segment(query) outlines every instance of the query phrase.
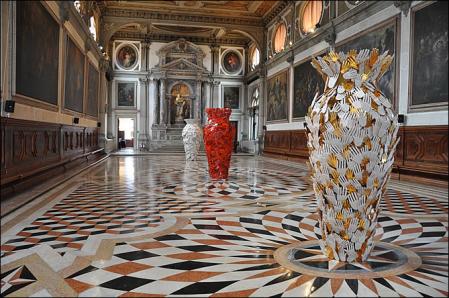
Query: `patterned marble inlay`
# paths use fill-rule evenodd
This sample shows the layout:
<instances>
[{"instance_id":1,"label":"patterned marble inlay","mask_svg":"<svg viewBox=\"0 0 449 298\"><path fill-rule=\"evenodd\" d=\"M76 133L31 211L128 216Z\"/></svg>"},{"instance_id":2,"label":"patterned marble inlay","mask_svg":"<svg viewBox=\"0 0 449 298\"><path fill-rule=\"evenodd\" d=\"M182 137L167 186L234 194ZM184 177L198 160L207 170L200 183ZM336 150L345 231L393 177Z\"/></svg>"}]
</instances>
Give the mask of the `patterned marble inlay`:
<instances>
[{"instance_id":1,"label":"patterned marble inlay","mask_svg":"<svg viewBox=\"0 0 449 298\"><path fill-rule=\"evenodd\" d=\"M258 184L254 185L232 182L209 182L204 184L190 183L179 185L171 185L163 187L161 191L165 194L184 195L195 197L208 197L228 200L229 199L236 199L253 200L269 196L276 196L291 195L303 191L305 188L290 186L283 186L262 185Z\"/></svg>"},{"instance_id":2,"label":"patterned marble inlay","mask_svg":"<svg viewBox=\"0 0 449 298\"><path fill-rule=\"evenodd\" d=\"M226 184L213 185L208 181L206 160L200 156L196 164L185 165L183 156L113 157L73 179L55 195L49 194L38 199L39 204L23 208L2 220L2 281L1 295L36 296L123 296L167 295L182 297L190 295L211 296L260 296L422 296L443 297L448 295L448 242L447 191L420 186L415 189L397 181L389 184L376 230L375 242L379 244L366 264L342 264L330 262L321 256L316 243L320 236L316 205L305 166L259 157L236 157L232 159L229 179Z\"/></svg>"}]
</instances>

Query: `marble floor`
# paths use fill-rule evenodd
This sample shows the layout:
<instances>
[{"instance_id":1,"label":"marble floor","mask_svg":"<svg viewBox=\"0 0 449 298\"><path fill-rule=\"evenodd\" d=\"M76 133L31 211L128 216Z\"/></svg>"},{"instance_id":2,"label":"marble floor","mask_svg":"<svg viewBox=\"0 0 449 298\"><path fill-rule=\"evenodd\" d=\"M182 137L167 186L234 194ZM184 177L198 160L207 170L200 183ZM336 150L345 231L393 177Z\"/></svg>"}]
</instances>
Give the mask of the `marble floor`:
<instances>
[{"instance_id":1,"label":"marble floor","mask_svg":"<svg viewBox=\"0 0 449 298\"><path fill-rule=\"evenodd\" d=\"M114 156L82 173L21 208L1 219L1 296L119 296L128 297L251 296L260 297L275 296L314 297L339 296L448 297L448 190L391 180L383 202L376 233L376 246L367 262L346 264L329 261L321 255L317 241L320 237L315 202L308 171L304 165L261 157L233 156L228 183L224 184L209 183L205 158L201 156L198 162L185 163L183 156Z\"/></svg>"}]
</instances>

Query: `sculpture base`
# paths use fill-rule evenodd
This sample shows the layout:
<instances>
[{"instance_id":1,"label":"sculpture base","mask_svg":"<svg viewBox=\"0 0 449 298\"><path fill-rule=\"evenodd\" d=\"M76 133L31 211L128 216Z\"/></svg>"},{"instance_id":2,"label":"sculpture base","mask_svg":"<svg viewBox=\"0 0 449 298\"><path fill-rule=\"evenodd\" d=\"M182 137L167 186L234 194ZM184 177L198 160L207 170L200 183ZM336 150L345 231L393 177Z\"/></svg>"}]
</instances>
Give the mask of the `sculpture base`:
<instances>
[{"instance_id":1,"label":"sculpture base","mask_svg":"<svg viewBox=\"0 0 449 298\"><path fill-rule=\"evenodd\" d=\"M416 269L422 265L421 258L414 252L410 250L390 243L380 242L376 242L372 253L366 262L361 263L357 262L350 263L333 260L329 260L326 256L322 254L319 244L317 240L312 240L283 246L276 250L274 254L275 259L278 263L287 268L305 275L330 278L343 279L369 279L394 275L396 276Z\"/></svg>"}]
</instances>

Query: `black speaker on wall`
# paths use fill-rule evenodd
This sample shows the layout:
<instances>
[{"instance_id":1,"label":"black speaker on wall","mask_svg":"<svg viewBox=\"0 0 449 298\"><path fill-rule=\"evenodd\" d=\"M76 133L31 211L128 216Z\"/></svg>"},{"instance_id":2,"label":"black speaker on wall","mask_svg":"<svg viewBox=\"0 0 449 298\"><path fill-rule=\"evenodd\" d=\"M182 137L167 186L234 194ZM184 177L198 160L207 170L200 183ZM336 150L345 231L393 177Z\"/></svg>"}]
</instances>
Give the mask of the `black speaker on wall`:
<instances>
[{"instance_id":1,"label":"black speaker on wall","mask_svg":"<svg viewBox=\"0 0 449 298\"><path fill-rule=\"evenodd\" d=\"M399 123L403 124L405 121L405 115L403 114L398 114L398 123Z\"/></svg>"},{"instance_id":2,"label":"black speaker on wall","mask_svg":"<svg viewBox=\"0 0 449 298\"><path fill-rule=\"evenodd\" d=\"M79 124L79 118L78 117L74 117L73 119L73 123L75 124Z\"/></svg>"},{"instance_id":3,"label":"black speaker on wall","mask_svg":"<svg viewBox=\"0 0 449 298\"><path fill-rule=\"evenodd\" d=\"M5 102L5 106L4 108L5 112L9 113L13 113L15 108L15 101L11 100L6 100Z\"/></svg>"},{"instance_id":4,"label":"black speaker on wall","mask_svg":"<svg viewBox=\"0 0 449 298\"><path fill-rule=\"evenodd\" d=\"M101 122L97 122L97 127L101 127Z\"/></svg>"}]
</instances>

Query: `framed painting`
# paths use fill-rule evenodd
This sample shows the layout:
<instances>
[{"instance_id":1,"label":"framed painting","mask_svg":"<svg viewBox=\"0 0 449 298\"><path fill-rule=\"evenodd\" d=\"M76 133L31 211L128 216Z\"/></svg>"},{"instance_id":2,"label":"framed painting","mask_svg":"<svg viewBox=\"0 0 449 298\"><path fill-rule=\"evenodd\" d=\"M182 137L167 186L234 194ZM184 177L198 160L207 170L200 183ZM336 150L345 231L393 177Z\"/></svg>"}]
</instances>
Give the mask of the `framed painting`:
<instances>
[{"instance_id":1,"label":"framed painting","mask_svg":"<svg viewBox=\"0 0 449 298\"><path fill-rule=\"evenodd\" d=\"M117 82L117 106L120 107L124 107L131 108L136 106L136 102L135 101L136 97L136 93L137 83L135 82Z\"/></svg>"},{"instance_id":2,"label":"framed painting","mask_svg":"<svg viewBox=\"0 0 449 298\"><path fill-rule=\"evenodd\" d=\"M336 46L336 52L347 52L350 50L354 49L358 51L362 49L370 49L377 48L381 54L387 50L390 55L394 55L394 63L392 63L389 70L378 80L378 87L391 102L394 108L397 109L397 87L398 77L397 72L399 68L399 54L397 50L399 26L397 17L394 18L382 23L370 30L354 36L347 40L343 41Z\"/></svg>"},{"instance_id":3,"label":"framed painting","mask_svg":"<svg viewBox=\"0 0 449 298\"><path fill-rule=\"evenodd\" d=\"M324 90L325 84L324 80L311 64L311 59L305 61L294 67L294 85L293 106L292 117L297 119L304 118L313 99L317 93L322 94Z\"/></svg>"},{"instance_id":4,"label":"framed painting","mask_svg":"<svg viewBox=\"0 0 449 298\"><path fill-rule=\"evenodd\" d=\"M240 107L240 86L223 86L223 106L227 108L235 109L239 109Z\"/></svg>"},{"instance_id":5,"label":"framed painting","mask_svg":"<svg viewBox=\"0 0 449 298\"><path fill-rule=\"evenodd\" d=\"M225 72L229 74L239 74L242 68L242 60L240 55L237 51L233 50L227 50L223 53L222 62L222 66Z\"/></svg>"},{"instance_id":6,"label":"framed painting","mask_svg":"<svg viewBox=\"0 0 449 298\"><path fill-rule=\"evenodd\" d=\"M136 66L138 63L138 51L136 47L134 45L130 44L122 43L124 44L119 45L116 51L116 63L119 68L125 70L133 70Z\"/></svg>"},{"instance_id":7,"label":"framed painting","mask_svg":"<svg viewBox=\"0 0 449 298\"><path fill-rule=\"evenodd\" d=\"M409 81L411 82L410 90L411 94L409 104L409 110L433 110L440 109L448 106L448 10L448 3L444 1L439 1L428 4L420 5L413 9L412 14L412 35L411 76Z\"/></svg>"},{"instance_id":8,"label":"framed painting","mask_svg":"<svg viewBox=\"0 0 449 298\"><path fill-rule=\"evenodd\" d=\"M269 78L267 82L267 122L282 121L288 121L288 70L285 70Z\"/></svg>"},{"instance_id":9,"label":"framed painting","mask_svg":"<svg viewBox=\"0 0 449 298\"><path fill-rule=\"evenodd\" d=\"M91 116L96 117L98 116L98 101L99 79L99 74L95 67L89 62L88 65L88 78L87 83L88 87L87 90L87 114Z\"/></svg>"},{"instance_id":10,"label":"framed painting","mask_svg":"<svg viewBox=\"0 0 449 298\"><path fill-rule=\"evenodd\" d=\"M67 36L66 56L65 71L65 81L64 104L64 108L74 111L82 113L83 111L84 83L84 79L85 57L81 50L77 46L71 38Z\"/></svg>"},{"instance_id":11,"label":"framed painting","mask_svg":"<svg viewBox=\"0 0 449 298\"><path fill-rule=\"evenodd\" d=\"M41 101L54 105L58 105L58 74L59 52L59 25L47 9L42 5L40 1L17 1L16 28L16 63L15 94L27 98L35 99Z\"/></svg>"}]
</instances>

